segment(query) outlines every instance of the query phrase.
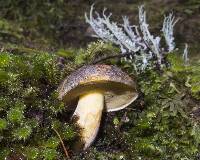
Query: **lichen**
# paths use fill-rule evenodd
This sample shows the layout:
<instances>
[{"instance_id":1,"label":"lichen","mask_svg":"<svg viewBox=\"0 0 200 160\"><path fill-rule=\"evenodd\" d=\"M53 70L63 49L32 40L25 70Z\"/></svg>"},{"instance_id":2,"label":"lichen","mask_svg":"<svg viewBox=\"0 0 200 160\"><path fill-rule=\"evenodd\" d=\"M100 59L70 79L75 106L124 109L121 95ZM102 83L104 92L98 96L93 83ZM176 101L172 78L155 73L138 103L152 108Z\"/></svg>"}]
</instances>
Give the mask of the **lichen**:
<instances>
[{"instance_id":1,"label":"lichen","mask_svg":"<svg viewBox=\"0 0 200 160\"><path fill-rule=\"evenodd\" d=\"M96 36L103 40L103 41L112 43L118 46L121 50L121 54L130 53L129 60L133 62L136 70L141 71L145 70L148 67L154 67L151 62L153 62L158 67L162 68L165 64L165 55L171 53L175 48L174 35L173 28L177 21L171 12L167 17L164 18L162 31L164 36L165 42L168 48L167 50L163 47L161 48L161 36L153 36L150 32L149 28L149 24L147 23L146 12L143 5L139 6L139 25L131 25L127 17L123 17L123 24L117 24L117 22L110 21L112 13L107 16L105 13L106 9L104 9L102 16L97 12L95 12L97 17L95 18L93 14L94 6L92 4L89 16L89 19L86 13L85 18L87 23L91 26L93 30L96 34Z\"/></svg>"}]
</instances>

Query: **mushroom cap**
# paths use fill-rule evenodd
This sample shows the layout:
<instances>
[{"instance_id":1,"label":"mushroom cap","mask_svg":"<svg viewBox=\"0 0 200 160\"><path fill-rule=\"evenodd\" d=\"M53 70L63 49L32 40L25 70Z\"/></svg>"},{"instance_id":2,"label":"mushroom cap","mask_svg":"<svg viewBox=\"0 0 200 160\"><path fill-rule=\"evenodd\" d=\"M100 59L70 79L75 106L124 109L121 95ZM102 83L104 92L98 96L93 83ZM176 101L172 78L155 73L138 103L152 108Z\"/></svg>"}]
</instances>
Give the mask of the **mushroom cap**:
<instances>
[{"instance_id":1,"label":"mushroom cap","mask_svg":"<svg viewBox=\"0 0 200 160\"><path fill-rule=\"evenodd\" d=\"M124 108L133 102L138 96L138 94L136 90L136 85L132 78L124 72L119 68L115 66L111 65L86 65L88 66L84 66L79 69L75 71L67 77L65 79L61 84L58 89L59 95L59 99L63 100L64 102L69 103L73 101L78 99L78 97L89 92L99 91L104 93L105 99L105 101L106 111L110 112L112 111L116 111Z\"/></svg>"}]
</instances>

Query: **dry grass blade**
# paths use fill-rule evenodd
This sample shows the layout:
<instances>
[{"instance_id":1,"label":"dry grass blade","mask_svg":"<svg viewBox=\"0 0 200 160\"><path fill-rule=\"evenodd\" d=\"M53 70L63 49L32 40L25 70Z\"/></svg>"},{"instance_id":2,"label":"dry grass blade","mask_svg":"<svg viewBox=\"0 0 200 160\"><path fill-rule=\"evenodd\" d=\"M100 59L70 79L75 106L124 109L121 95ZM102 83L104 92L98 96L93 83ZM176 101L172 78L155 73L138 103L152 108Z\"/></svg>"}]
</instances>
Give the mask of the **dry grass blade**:
<instances>
[{"instance_id":1,"label":"dry grass blade","mask_svg":"<svg viewBox=\"0 0 200 160\"><path fill-rule=\"evenodd\" d=\"M67 150L61 137L57 130L54 128L52 128L55 132L59 138L64 151L66 156L68 160L70 160L70 157Z\"/></svg>"}]
</instances>

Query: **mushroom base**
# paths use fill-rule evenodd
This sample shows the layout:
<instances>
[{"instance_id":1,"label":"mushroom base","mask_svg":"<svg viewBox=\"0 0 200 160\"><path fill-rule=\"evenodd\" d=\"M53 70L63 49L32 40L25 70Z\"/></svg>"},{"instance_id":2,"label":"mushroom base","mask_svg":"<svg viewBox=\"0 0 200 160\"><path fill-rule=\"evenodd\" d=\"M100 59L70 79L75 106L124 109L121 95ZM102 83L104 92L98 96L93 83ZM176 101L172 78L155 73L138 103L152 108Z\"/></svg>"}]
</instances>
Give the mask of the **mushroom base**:
<instances>
[{"instance_id":1,"label":"mushroom base","mask_svg":"<svg viewBox=\"0 0 200 160\"><path fill-rule=\"evenodd\" d=\"M84 150L88 148L94 140L98 132L100 124L102 113L104 105L104 97L103 93L99 91L94 91L96 92L91 92L84 95L79 98L78 104L73 116L75 116L79 118L77 121L77 123L80 127L82 129L81 134L82 141L84 142Z\"/></svg>"}]
</instances>

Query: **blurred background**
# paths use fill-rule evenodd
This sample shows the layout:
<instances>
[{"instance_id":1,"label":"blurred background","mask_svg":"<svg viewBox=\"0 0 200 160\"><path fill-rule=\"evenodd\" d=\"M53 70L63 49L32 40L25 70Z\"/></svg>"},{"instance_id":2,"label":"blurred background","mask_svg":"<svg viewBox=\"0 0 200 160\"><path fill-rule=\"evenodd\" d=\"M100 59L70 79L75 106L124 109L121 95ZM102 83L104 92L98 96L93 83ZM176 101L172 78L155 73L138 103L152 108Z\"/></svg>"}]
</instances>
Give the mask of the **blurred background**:
<instances>
[{"instance_id":1,"label":"blurred background","mask_svg":"<svg viewBox=\"0 0 200 160\"><path fill-rule=\"evenodd\" d=\"M120 23L122 20L122 16L126 15L129 17L132 24L138 24L138 5L144 4L147 12L148 22L150 25L150 31L156 35L160 35L164 15L172 11L179 20L175 28L175 36L178 48L183 48L184 43L188 43L190 47L190 52L194 54L199 54L200 30L200 0L94 0L96 1L88 0L11 0L0 0L0 45L5 47L7 45L11 46L14 45L21 45L27 47L50 51L56 50L60 48L77 47L83 47L89 42L95 40L91 38L88 26L85 22L84 14L89 12L91 4L95 3L96 10L100 12L106 7L108 13L113 12L112 20L116 21Z\"/></svg>"}]
</instances>

